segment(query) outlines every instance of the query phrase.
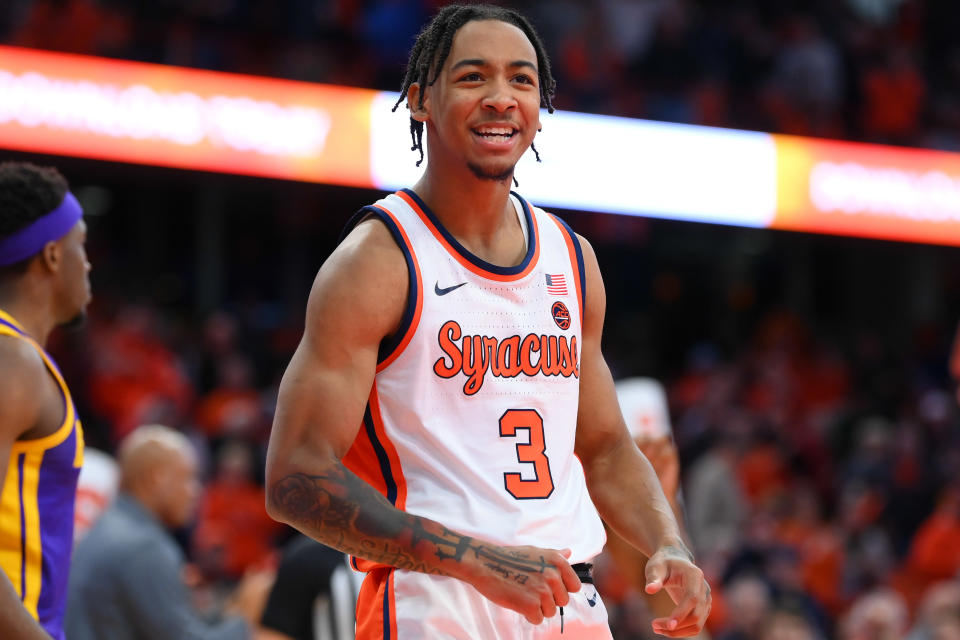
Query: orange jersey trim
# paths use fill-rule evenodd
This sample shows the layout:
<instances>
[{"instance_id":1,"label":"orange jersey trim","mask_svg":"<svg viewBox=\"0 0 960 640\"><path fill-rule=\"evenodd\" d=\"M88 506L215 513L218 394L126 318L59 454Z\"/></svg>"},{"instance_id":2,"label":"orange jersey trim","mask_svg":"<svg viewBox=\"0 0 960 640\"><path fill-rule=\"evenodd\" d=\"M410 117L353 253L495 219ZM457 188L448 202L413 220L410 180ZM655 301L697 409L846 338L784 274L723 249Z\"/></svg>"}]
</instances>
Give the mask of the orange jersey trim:
<instances>
[{"instance_id":1,"label":"orange jersey trim","mask_svg":"<svg viewBox=\"0 0 960 640\"><path fill-rule=\"evenodd\" d=\"M375 382L369 398L363 423L353 444L343 459L345 465L389 500L399 509L405 509L407 487L398 452L386 432L380 410ZM370 571L387 565L355 557L351 560L355 569L361 571Z\"/></svg>"},{"instance_id":2,"label":"orange jersey trim","mask_svg":"<svg viewBox=\"0 0 960 640\"><path fill-rule=\"evenodd\" d=\"M369 572L362 584L356 607L356 640L397 640L397 622L395 608L394 579L395 569L382 566Z\"/></svg>"}]
</instances>

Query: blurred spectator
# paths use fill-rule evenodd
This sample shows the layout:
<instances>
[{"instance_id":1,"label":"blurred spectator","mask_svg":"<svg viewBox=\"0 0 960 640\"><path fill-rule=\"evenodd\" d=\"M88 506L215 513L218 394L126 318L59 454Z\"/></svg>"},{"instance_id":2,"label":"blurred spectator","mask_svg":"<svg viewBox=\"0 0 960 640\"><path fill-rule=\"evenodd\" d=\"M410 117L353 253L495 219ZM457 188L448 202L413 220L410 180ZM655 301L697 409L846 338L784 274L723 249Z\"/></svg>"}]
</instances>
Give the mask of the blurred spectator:
<instances>
[{"instance_id":1,"label":"blurred spectator","mask_svg":"<svg viewBox=\"0 0 960 640\"><path fill-rule=\"evenodd\" d=\"M944 489L935 510L920 527L913 540L900 577L900 585L913 599L930 584L955 577L960 569L960 488L955 484Z\"/></svg>"},{"instance_id":2,"label":"blurred spectator","mask_svg":"<svg viewBox=\"0 0 960 640\"><path fill-rule=\"evenodd\" d=\"M910 52L903 46L896 46L885 52L882 62L869 70L862 76L864 103L862 121L865 132L872 140L904 144L917 138L926 90L925 81Z\"/></svg>"},{"instance_id":3,"label":"blurred spectator","mask_svg":"<svg viewBox=\"0 0 960 640\"><path fill-rule=\"evenodd\" d=\"M248 358L237 353L232 353L222 357L218 362L218 385L200 400L195 412L196 422L208 438L214 439L223 437L246 438L259 435L258 431L266 428L266 421L264 416L260 391L254 385L253 367Z\"/></svg>"},{"instance_id":4,"label":"blurred spectator","mask_svg":"<svg viewBox=\"0 0 960 640\"><path fill-rule=\"evenodd\" d=\"M953 640L960 637L960 589L960 583L955 579L932 584L923 597L913 626L906 640Z\"/></svg>"},{"instance_id":5,"label":"blurred spectator","mask_svg":"<svg viewBox=\"0 0 960 640\"><path fill-rule=\"evenodd\" d=\"M840 624L840 632L837 637L841 640L902 640L907 629L908 615L906 604L896 592L888 589L880 589L869 592L858 598Z\"/></svg>"},{"instance_id":6,"label":"blurred spectator","mask_svg":"<svg viewBox=\"0 0 960 640\"><path fill-rule=\"evenodd\" d=\"M688 526L695 549L702 554L729 553L736 548L747 513L747 504L736 475L738 453L737 444L728 437L714 437L712 447L690 466L685 484L687 500Z\"/></svg>"},{"instance_id":7,"label":"blurred spectator","mask_svg":"<svg viewBox=\"0 0 960 640\"><path fill-rule=\"evenodd\" d=\"M254 481L255 459L251 446L240 440L227 440L220 447L215 459L215 474L204 489L193 536L194 550L206 574L216 578L238 579L247 571L270 554L274 540L284 527L266 515L264 487Z\"/></svg>"},{"instance_id":8,"label":"blurred spectator","mask_svg":"<svg viewBox=\"0 0 960 640\"><path fill-rule=\"evenodd\" d=\"M773 611L768 617L763 625L763 629L758 640L820 640L824 637L816 632L814 627L802 616L789 610L779 609Z\"/></svg>"},{"instance_id":9,"label":"blurred spectator","mask_svg":"<svg viewBox=\"0 0 960 640\"><path fill-rule=\"evenodd\" d=\"M129 638L193 640L242 639L250 637L250 624L242 618L230 616L217 623L206 622L194 608L182 576L183 554L169 532L187 524L192 517L199 491L199 481L194 453L188 440L176 431L157 425L139 427L124 442L119 451L121 494L76 548L71 576L66 623L67 636L76 640L117 640ZM259 615L259 611L247 611L248 619Z\"/></svg>"},{"instance_id":10,"label":"blurred spectator","mask_svg":"<svg viewBox=\"0 0 960 640\"><path fill-rule=\"evenodd\" d=\"M113 425L113 442L119 442L138 425L161 421L166 423L179 424L193 400L193 390L180 357L162 339L157 328L157 311L149 306L125 306L112 323L97 327L90 332L91 350L94 357L88 385L91 407Z\"/></svg>"},{"instance_id":11,"label":"blurred spectator","mask_svg":"<svg viewBox=\"0 0 960 640\"><path fill-rule=\"evenodd\" d=\"M79 541L114 500L119 486L119 469L115 460L107 454L97 449L86 447L84 453L84 461L78 481L75 513L74 540Z\"/></svg>"},{"instance_id":12,"label":"blurred spectator","mask_svg":"<svg viewBox=\"0 0 960 640\"><path fill-rule=\"evenodd\" d=\"M753 575L745 574L732 580L730 584L725 587L727 606L730 612L726 628L717 636L718 640L760 640L764 627L765 621L771 610L771 598L768 585L761 579Z\"/></svg>"}]
</instances>

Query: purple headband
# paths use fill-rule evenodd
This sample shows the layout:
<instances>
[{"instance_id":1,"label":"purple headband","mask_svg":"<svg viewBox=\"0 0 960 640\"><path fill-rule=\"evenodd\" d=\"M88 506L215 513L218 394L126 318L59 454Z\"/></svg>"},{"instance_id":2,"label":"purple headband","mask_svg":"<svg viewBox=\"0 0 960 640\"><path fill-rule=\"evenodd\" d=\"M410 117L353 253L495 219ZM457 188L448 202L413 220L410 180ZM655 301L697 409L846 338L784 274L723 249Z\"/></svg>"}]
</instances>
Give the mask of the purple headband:
<instances>
[{"instance_id":1,"label":"purple headband","mask_svg":"<svg viewBox=\"0 0 960 640\"><path fill-rule=\"evenodd\" d=\"M58 240L67 234L82 217L83 213L81 206L73 194L67 191L61 204L51 212L37 219L26 227L5 238L0 238L0 268L19 262L36 254L49 242Z\"/></svg>"}]
</instances>

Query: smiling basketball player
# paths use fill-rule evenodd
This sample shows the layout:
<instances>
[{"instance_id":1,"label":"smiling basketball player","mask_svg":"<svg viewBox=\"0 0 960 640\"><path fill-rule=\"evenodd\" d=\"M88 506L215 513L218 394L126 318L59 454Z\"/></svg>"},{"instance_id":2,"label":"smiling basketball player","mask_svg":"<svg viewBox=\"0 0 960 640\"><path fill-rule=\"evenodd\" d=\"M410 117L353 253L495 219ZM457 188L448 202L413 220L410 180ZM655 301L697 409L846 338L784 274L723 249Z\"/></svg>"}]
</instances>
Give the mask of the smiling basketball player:
<instances>
[{"instance_id":1,"label":"smiling basketball player","mask_svg":"<svg viewBox=\"0 0 960 640\"><path fill-rule=\"evenodd\" d=\"M353 554L355 566L368 572L358 603L358 639L610 638L605 609L591 583L589 561L602 549L605 537L601 517L649 557L647 591L667 590L677 605L669 616L654 621L654 630L666 636L690 636L700 631L710 607L709 588L687 550L653 470L631 440L618 407L612 380L600 350L605 294L593 249L562 222L509 191L515 165L539 131L541 105L550 108L554 84L541 42L527 21L513 11L491 6L447 6L427 25L414 46L404 86L415 149L429 150L425 174L414 187L393 194L359 212L348 236L319 271L309 298L305 335L283 379L267 462L268 508L272 516L327 544Z\"/></svg>"}]
</instances>

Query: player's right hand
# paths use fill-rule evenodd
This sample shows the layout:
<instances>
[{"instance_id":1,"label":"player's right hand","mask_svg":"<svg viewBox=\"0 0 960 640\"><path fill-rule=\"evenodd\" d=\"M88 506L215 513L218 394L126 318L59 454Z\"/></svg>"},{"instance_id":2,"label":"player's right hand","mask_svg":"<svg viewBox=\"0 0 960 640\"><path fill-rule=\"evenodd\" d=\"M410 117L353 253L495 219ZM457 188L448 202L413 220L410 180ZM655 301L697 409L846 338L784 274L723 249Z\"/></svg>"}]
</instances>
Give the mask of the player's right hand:
<instances>
[{"instance_id":1,"label":"player's right hand","mask_svg":"<svg viewBox=\"0 0 960 640\"><path fill-rule=\"evenodd\" d=\"M475 553L471 552L463 559L471 564L471 576L467 581L486 597L494 603L522 614L531 624L538 624L557 614L558 608L569 604L569 593L579 591L582 583L568 562L571 550L555 550L529 546L503 547L484 543Z\"/></svg>"}]
</instances>

